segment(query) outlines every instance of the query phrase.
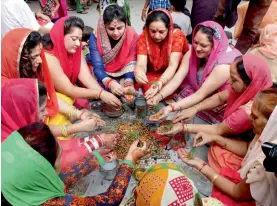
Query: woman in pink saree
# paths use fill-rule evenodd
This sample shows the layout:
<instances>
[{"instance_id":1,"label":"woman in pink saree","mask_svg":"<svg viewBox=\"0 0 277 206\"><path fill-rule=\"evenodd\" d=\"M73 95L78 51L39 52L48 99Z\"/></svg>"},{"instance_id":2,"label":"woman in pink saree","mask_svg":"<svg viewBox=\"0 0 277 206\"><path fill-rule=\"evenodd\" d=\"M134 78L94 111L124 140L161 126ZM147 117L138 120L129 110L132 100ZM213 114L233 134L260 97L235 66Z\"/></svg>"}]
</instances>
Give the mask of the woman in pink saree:
<instances>
[{"instance_id":1,"label":"woman in pink saree","mask_svg":"<svg viewBox=\"0 0 277 206\"><path fill-rule=\"evenodd\" d=\"M14 131L22 127L35 122L44 121L47 116L46 103L47 95L47 91L44 85L36 79L26 79L23 78L19 79L10 79L2 86L1 93L2 104L1 105L1 143ZM93 153L99 158L99 161L103 163L103 158L94 150L104 145L113 145L115 139L113 135L102 134L95 136L87 137L82 139L76 138L69 140L57 140L63 149L62 162L62 169L72 165L77 161ZM50 130L52 131L56 128L50 125L49 125ZM99 124L95 120L95 129ZM91 127L91 123L88 123L89 127Z\"/></svg>"}]
</instances>

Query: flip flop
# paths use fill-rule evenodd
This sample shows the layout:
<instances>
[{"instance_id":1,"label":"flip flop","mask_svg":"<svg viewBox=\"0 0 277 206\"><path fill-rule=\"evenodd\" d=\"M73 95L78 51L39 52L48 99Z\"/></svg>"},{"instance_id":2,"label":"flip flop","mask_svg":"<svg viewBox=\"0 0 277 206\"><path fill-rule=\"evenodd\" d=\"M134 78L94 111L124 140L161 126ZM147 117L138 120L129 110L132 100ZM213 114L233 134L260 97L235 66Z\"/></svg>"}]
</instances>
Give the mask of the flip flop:
<instances>
[{"instance_id":1,"label":"flip flop","mask_svg":"<svg viewBox=\"0 0 277 206\"><path fill-rule=\"evenodd\" d=\"M89 12L87 10L83 10L76 13L83 14L87 14Z\"/></svg>"},{"instance_id":2,"label":"flip flop","mask_svg":"<svg viewBox=\"0 0 277 206\"><path fill-rule=\"evenodd\" d=\"M71 7L69 7L68 6L67 11L74 11L75 9Z\"/></svg>"}]
</instances>

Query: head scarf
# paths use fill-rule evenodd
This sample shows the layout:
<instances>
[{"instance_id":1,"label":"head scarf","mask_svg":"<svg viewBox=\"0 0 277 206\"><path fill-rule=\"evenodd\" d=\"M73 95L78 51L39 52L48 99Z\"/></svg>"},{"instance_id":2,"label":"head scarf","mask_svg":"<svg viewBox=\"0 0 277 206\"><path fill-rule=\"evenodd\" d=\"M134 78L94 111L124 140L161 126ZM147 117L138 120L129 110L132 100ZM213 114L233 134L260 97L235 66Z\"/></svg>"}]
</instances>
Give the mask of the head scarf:
<instances>
[{"instance_id":1,"label":"head scarf","mask_svg":"<svg viewBox=\"0 0 277 206\"><path fill-rule=\"evenodd\" d=\"M3 194L10 204L24 206L36 206L42 204L48 200L56 197L65 196L63 183L50 163L42 156L25 142L22 136L15 130L2 144L1 147L2 179L2 183L1 185Z\"/></svg>"},{"instance_id":2,"label":"head scarf","mask_svg":"<svg viewBox=\"0 0 277 206\"><path fill-rule=\"evenodd\" d=\"M19 64L23 47L26 40L29 35L33 30L22 28L17 28L19 29L14 29L7 33L3 38L1 44L1 48L3 52L1 54L1 81L2 79L1 86L10 79L15 78L20 78L19 68ZM47 107L48 116L52 117L56 115L59 110L55 90L48 67L47 62L45 58L44 50L42 50L40 56L42 60L41 69L37 74L37 78L44 83L47 89L48 94Z\"/></svg>"},{"instance_id":3,"label":"head scarf","mask_svg":"<svg viewBox=\"0 0 277 206\"><path fill-rule=\"evenodd\" d=\"M114 48L112 48L109 37L106 30L103 19L104 18L100 17L97 28L97 47L103 59L105 66L105 70L109 75L113 76L112 72L113 73L120 72L120 75L122 75L129 72L133 72L135 67L137 55L136 54L136 49L137 45L138 35L134 29L126 24L126 27L123 35Z\"/></svg>"},{"instance_id":4,"label":"head scarf","mask_svg":"<svg viewBox=\"0 0 277 206\"><path fill-rule=\"evenodd\" d=\"M193 46L191 48L191 53L189 61L189 70L188 79L190 84L193 88L194 90L198 90L212 71L216 65L225 64L231 64L236 57L240 55L240 53L238 50L234 49L229 52L227 52L227 50L229 46L228 39L223 29L218 23L211 21L207 21L197 25L194 29L192 36L192 46L194 43L194 39L197 32L198 26L202 25L210 28L213 29L214 33L213 38L213 45L207 62L205 66L201 80L199 83L196 80L197 71L198 71L200 63L200 59L196 56L196 52Z\"/></svg>"},{"instance_id":5,"label":"head scarf","mask_svg":"<svg viewBox=\"0 0 277 206\"><path fill-rule=\"evenodd\" d=\"M50 37L52 41L54 46L52 50L50 50L46 51L52 54L58 59L61 66L65 74L71 82L74 85L77 81L78 76L80 72L82 51L81 46L79 46L74 54L69 54L66 49L65 47L64 36L64 28L65 20L66 20L71 17L63 17L56 22L52 28L50 32Z\"/></svg>"},{"instance_id":6,"label":"head scarf","mask_svg":"<svg viewBox=\"0 0 277 206\"><path fill-rule=\"evenodd\" d=\"M202 201L199 193L193 183L180 168L172 164L168 163L162 163L153 166L145 172L145 173L135 191L135 205L148 205L152 206L161 205L202 205Z\"/></svg>"},{"instance_id":7,"label":"head scarf","mask_svg":"<svg viewBox=\"0 0 277 206\"><path fill-rule=\"evenodd\" d=\"M277 58L277 23L273 24L270 24L265 27L261 32L259 42L260 45L259 48L258 48L261 53L268 58L273 59Z\"/></svg>"},{"instance_id":8,"label":"head scarf","mask_svg":"<svg viewBox=\"0 0 277 206\"><path fill-rule=\"evenodd\" d=\"M27 79L21 78L23 79L12 79L7 82L2 86L1 93L2 104L1 105L1 128L2 132L1 137L1 142L3 142L13 131L18 129L29 124L39 121L39 117L38 110L39 112L38 98L39 100L38 91L38 81L35 79Z\"/></svg>"},{"instance_id":9,"label":"head scarf","mask_svg":"<svg viewBox=\"0 0 277 206\"><path fill-rule=\"evenodd\" d=\"M265 172L263 179L258 179L254 181L250 179L251 172L252 168L255 168L255 165L258 161L262 166L265 156L261 148L261 147L264 142L268 142L277 143L277 108L276 106L268 121L261 135L258 140L253 147L249 149L245 157L242 162L242 167L239 171L242 179L247 178L247 183L250 183L251 194L253 198L257 201L262 205L274 206L277 205L277 196L276 198L277 190L277 180L274 173L269 172ZM270 193L264 194L263 190ZM258 175L254 174L256 177Z\"/></svg>"},{"instance_id":10,"label":"head scarf","mask_svg":"<svg viewBox=\"0 0 277 206\"><path fill-rule=\"evenodd\" d=\"M224 114L224 119L228 117L231 114L238 108L254 98L259 91L272 87L272 83L270 70L268 66L264 60L260 57L252 54L246 54L244 55L243 56L243 63L247 74L251 81L250 85L247 88L242 94L234 92L232 89L229 89L229 97L227 103L227 107Z\"/></svg>"},{"instance_id":11,"label":"head scarf","mask_svg":"<svg viewBox=\"0 0 277 206\"><path fill-rule=\"evenodd\" d=\"M166 68L168 66L171 52L172 48L173 36L173 31L174 29L172 17L169 11L168 11L164 9L157 9L151 12L150 12L148 16L153 12L160 11L164 12L169 18L170 20L170 26L166 39L164 39L162 45L158 44L154 41L152 39L150 36L149 32L149 28L145 28L143 31L143 34L146 40L146 44L148 52L148 56L153 67L154 71L156 71L162 68Z\"/></svg>"}]
</instances>

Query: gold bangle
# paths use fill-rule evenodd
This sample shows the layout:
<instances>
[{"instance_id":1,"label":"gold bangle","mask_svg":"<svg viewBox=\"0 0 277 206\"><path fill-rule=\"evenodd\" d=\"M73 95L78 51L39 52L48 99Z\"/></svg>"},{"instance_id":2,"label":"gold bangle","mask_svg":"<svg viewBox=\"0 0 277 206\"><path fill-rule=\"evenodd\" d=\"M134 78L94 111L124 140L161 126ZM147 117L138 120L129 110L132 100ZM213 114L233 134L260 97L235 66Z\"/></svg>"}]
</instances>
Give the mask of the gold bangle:
<instances>
[{"instance_id":1,"label":"gold bangle","mask_svg":"<svg viewBox=\"0 0 277 206\"><path fill-rule=\"evenodd\" d=\"M215 174L217 175L214 175L211 181L211 182L213 185L215 181L219 176L219 174Z\"/></svg>"},{"instance_id":2,"label":"gold bangle","mask_svg":"<svg viewBox=\"0 0 277 206\"><path fill-rule=\"evenodd\" d=\"M68 136L67 126L65 125L61 125L61 131L63 136L66 137Z\"/></svg>"}]
</instances>

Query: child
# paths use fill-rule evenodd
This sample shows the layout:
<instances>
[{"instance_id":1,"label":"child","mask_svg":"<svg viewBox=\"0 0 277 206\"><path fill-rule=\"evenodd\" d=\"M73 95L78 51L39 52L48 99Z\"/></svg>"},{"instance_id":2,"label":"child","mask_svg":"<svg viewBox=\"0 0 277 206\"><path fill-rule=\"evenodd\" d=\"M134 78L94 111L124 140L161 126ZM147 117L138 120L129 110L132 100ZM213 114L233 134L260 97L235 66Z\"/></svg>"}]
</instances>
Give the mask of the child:
<instances>
[{"instance_id":1,"label":"child","mask_svg":"<svg viewBox=\"0 0 277 206\"><path fill-rule=\"evenodd\" d=\"M190 18L186 15L183 13L186 2L187 1L174 0L170 0L171 6L171 13L173 20L173 22L179 26L186 36L188 36L192 31Z\"/></svg>"}]
</instances>

